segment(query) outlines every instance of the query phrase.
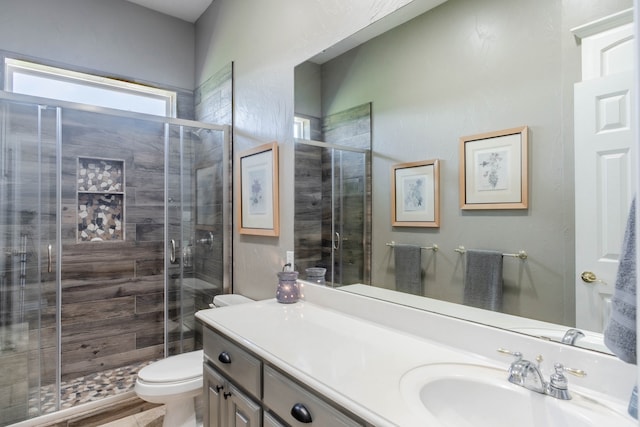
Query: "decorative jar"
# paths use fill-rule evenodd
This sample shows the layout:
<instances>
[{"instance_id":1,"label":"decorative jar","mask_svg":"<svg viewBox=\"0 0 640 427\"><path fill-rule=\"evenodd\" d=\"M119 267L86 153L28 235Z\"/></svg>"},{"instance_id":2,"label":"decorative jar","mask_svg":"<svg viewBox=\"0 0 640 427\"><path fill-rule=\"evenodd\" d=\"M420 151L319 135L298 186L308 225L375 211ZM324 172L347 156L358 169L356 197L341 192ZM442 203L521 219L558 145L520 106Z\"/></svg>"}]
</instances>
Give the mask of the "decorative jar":
<instances>
[{"instance_id":1,"label":"decorative jar","mask_svg":"<svg viewBox=\"0 0 640 427\"><path fill-rule=\"evenodd\" d=\"M299 288L297 283L298 273L297 271L283 271L277 273L278 277L278 284L276 294L276 300L281 303L293 303L297 302L300 296Z\"/></svg>"},{"instance_id":2,"label":"decorative jar","mask_svg":"<svg viewBox=\"0 0 640 427\"><path fill-rule=\"evenodd\" d=\"M326 268L316 267L312 267L305 270L306 276L306 280L310 282L316 283L321 285L325 285L325 280Z\"/></svg>"}]
</instances>

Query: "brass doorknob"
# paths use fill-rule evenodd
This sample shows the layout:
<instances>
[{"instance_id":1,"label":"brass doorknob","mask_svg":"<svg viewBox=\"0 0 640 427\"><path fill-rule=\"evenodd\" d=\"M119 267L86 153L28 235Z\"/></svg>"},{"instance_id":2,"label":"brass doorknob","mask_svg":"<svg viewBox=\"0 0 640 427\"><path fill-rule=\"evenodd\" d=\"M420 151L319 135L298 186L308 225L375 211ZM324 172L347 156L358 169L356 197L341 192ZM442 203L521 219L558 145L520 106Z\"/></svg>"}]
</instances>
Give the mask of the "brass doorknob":
<instances>
[{"instance_id":1,"label":"brass doorknob","mask_svg":"<svg viewBox=\"0 0 640 427\"><path fill-rule=\"evenodd\" d=\"M586 283L592 283L597 281L598 280L596 275L592 272L588 271L585 271L581 273L581 279Z\"/></svg>"}]
</instances>

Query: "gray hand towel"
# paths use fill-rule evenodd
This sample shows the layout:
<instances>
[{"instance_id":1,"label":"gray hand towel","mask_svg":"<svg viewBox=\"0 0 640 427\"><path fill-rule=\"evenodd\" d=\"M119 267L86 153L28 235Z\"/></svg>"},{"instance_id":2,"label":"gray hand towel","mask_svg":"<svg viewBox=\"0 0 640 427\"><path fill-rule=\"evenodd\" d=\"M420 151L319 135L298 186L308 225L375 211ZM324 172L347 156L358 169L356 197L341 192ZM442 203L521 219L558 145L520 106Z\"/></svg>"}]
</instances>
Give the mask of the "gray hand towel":
<instances>
[{"instance_id":1,"label":"gray hand towel","mask_svg":"<svg viewBox=\"0 0 640 427\"><path fill-rule=\"evenodd\" d=\"M417 295L422 295L421 266L421 250L420 246L401 244L394 245L395 257L395 268L396 290Z\"/></svg>"},{"instance_id":2,"label":"gray hand towel","mask_svg":"<svg viewBox=\"0 0 640 427\"><path fill-rule=\"evenodd\" d=\"M635 231L636 202L634 197L630 210L625 233L621 255L619 262L614 292L612 299L611 314L608 325L604 333L604 342L611 351L622 360L628 363L636 364L637 359L636 348L636 283L637 279L636 264L636 246Z\"/></svg>"},{"instance_id":3,"label":"gray hand towel","mask_svg":"<svg viewBox=\"0 0 640 427\"><path fill-rule=\"evenodd\" d=\"M502 273L503 263L503 256L501 252L485 250L475 250L471 249L466 251L466 270L464 288L464 296L463 300L464 304L480 308L496 311L501 311L502 307L503 281Z\"/></svg>"}]
</instances>

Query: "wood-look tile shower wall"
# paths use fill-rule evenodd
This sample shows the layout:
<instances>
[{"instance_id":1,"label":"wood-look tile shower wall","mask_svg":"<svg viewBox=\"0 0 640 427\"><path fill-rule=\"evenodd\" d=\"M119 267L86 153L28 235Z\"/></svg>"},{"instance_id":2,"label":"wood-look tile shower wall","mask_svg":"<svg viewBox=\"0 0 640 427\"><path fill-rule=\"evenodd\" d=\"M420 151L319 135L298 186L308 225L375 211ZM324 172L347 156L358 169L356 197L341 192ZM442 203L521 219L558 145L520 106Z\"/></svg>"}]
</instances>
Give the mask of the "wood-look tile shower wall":
<instances>
[{"instance_id":1,"label":"wood-look tile shower wall","mask_svg":"<svg viewBox=\"0 0 640 427\"><path fill-rule=\"evenodd\" d=\"M132 363L152 360L163 356L164 340L164 150L164 124L65 110L63 116L62 139L62 274L62 380ZM125 160L125 240L113 242L78 242L76 175L78 157L93 157Z\"/></svg>"}]
</instances>

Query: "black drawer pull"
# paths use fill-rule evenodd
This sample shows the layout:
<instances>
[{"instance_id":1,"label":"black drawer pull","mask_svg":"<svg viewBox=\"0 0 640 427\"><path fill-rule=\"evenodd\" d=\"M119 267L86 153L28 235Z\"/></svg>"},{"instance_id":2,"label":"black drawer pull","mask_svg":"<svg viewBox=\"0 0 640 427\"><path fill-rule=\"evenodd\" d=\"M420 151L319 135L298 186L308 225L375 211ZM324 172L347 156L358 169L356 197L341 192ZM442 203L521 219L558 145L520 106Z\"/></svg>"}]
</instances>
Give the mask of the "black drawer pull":
<instances>
[{"instance_id":1,"label":"black drawer pull","mask_svg":"<svg viewBox=\"0 0 640 427\"><path fill-rule=\"evenodd\" d=\"M291 415L298 421L302 423L311 423L312 419L311 415L307 408L301 403L296 403L291 410Z\"/></svg>"},{"instance_id":2,"label":"black drawer pull","mask_svg":"<svg viewBox=\"0 0 640 427\"><path fill-rule=\"evenodd\" d=\"M218 359L220 362L226 364L230 364L231 362L231 358L229 354L225 351L223 351L223 352L219 354Z\"/></svg>"}]
</instances>

